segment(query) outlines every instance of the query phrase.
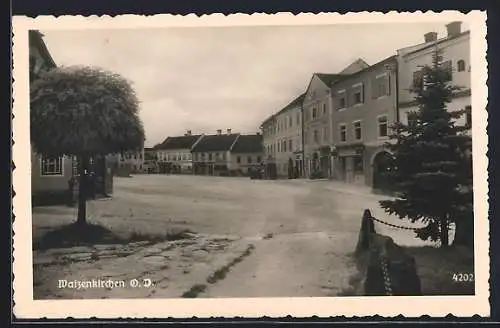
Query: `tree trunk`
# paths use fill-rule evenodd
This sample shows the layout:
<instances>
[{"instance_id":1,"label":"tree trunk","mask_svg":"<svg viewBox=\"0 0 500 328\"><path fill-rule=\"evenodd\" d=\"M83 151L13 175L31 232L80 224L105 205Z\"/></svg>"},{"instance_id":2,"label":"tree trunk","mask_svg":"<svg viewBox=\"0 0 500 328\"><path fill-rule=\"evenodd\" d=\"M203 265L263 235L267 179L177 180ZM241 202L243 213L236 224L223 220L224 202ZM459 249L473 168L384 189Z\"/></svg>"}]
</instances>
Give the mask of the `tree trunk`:
<instances>
[{"instance_id":1,"label":"tree trunk","mask_svg":"<svg viewBox=\"0 0 500 328\"><path fill-rule=\"evenodd\" d=\"M449 246L449 228L448 224L447 215L445 215L441 218L440 223L440 234L441 248L445 248Z\"/></svg>"},{"instance_id":2,"label":"tree trunk","mask_svg":"<svg viewBox=\"0 0 500 328\"><path fill-rule=\"evenodd\" d=\"M78 205L78 210L77 223L82 225L86 223L86 210L87 188L87 177L88 171L87 173L88 163L89 159L87 155L83 155L79 157L78 168L79 166L79 182Z\"/></svg>"},{"instance_id":3,"label":"tree trunk","mask_svg":"<svg viewBox=\"0 0 500 328\"><path fill-rule=\"evenodd\" d=\"M453 246L465 246L469 248L472 248L474 244L474 224L473 217L469 218L463 218L455 222L456 227L455 228L455 236L453 242Z\"/></svg>"}]
</instances>

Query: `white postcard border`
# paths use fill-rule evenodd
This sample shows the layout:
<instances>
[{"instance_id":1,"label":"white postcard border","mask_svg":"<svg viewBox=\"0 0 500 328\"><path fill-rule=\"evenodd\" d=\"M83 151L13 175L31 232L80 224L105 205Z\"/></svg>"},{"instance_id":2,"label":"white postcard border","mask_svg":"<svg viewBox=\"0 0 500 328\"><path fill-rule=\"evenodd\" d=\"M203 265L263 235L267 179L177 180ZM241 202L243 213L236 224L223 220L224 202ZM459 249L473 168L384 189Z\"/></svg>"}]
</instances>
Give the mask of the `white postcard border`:
<instances>
[{"instance_id":1,"label":"white postcard border","mask_svg":"<svg viewBox=\"0 0 500 328\"><path fill-rule=\"evenodd\" d=\"M162 15L149 16L129 15L115 16L63 16L59 17L47 16L33 18L13 16L13 99L13 138L15 143L11 149L14 163L13 180L15 195L13 199L14 228L14 313L17 318L91 318L146 318L237 317L284 317L290 315L296 317L366 316L379 315L389 317L401 315L412 317L426 315L440 317L450 314L457 316L489 316L489 236L487 172L488 166L487 151L488 143L486 130L487 118L487 107L486 24L486 12L474 11L464 14L457 11L445 11L438 13L418 11L414 13L391 13L305 14L295 15L288 13L272 14L236 14L227 16L220 14L198 16ZM28 29L46 29L118 28L228 26L354 24L387 23L389 18L391 23L397 23L462 20L469 23L471 32L471 80L473 84L471 102L474 117L473 134L473 150L475 221L475 274L476 296L370 297L298 298L180 299L37 300L33 300L31 201L29 113Z\"/></svg>"}]
</instances>

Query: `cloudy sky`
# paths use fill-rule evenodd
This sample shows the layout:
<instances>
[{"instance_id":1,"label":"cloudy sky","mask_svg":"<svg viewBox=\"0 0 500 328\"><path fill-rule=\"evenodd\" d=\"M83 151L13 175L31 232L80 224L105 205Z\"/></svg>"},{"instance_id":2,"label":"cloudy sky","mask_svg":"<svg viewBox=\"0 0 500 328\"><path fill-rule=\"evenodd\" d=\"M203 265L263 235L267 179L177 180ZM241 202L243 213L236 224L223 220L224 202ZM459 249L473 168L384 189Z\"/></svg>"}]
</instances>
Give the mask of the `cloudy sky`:
<instances>
[{"instance_id":1,"label":"cloudy sky","mask_svg":"<svg viewBox=\"0 0 500 328\"><path fill-rule=\"evenodd\" d=\"M121 74L133 83L141 104L140 114L146 130L146 146L152 146L168 136L184 134L187 129L197 133L213 133L217 130L230 128L235 132L249 133L257 131L260 124L267 117L281 108L305 90L313 72L336 73L360 57L370 65L394 54L396 49L423 42L425 32L436 31L441 38L446 32L445 26L447 22L425 24L328 25L312 26L242 27L196 27L149 29L131 29L43 31L48 48L58 66L89 65L101 67Z\"/></svg>"}]
</instances>

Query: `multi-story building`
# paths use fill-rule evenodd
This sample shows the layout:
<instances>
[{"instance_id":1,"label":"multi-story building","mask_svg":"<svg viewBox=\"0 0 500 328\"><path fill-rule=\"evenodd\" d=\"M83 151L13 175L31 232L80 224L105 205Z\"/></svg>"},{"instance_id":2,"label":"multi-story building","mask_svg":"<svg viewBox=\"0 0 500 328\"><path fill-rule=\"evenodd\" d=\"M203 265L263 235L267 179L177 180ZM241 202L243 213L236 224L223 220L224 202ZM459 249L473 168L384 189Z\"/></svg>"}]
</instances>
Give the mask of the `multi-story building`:
<instances>
[{"instance_id":1,"label":"multi-story building","mask_svg":"<svg viewBox=\"0 0 500 328\"><path fill-rule=\"evenodd\" d=\"M32 191L35 202L46 195L55 195L67 192L69 189L69 181L72 176L73 157L63 156L56 158L49 158L39 155L32 147L31 152L31 169ZM43 36L39 31L31 30L29 33L29 49L30 71L30 81L36 80L40 72L50 70L57 67L43 40Z\"/></svg>"},{"instance_id":2,"label":"multi-story building","mask_svg":"<svg viewBox=\"0 0 500 328\"><path fill-rule=\"evenodd\" d=\"M397 56L392 56L365 68L355 73L341 77L331 86L331 97L333 104L333 112L331 116L331 125L333 129L333 177L351 183L373 185L374 169L383 170L382 166L377 164L386 154L384 144L389 140L389 128L397 119L396 84L397 74Z\"/></svg>"},{"instance_id":3,"label":"multi-story building","mask_svg":"<svg viewBox=\"0 0 500 328\"><path fill-rule=\"evenodd\" d=\"M294 176L303 177L303 153L302 130L302 104L305 94L301 94L278 112L267 119L261 125L265 162L276 164L276 167L278 176L289 176L293 173Z\"/></svg>"},{"instance_id":4,"label":"multi-story building","mask_svg":"<svg viewBox=\"0 0 500 328\"><path fill-rule=\"evenodd\" d=\"M333 100L331 92L331 88L334 83L343 77L348 76L368 67L367 63L360 58L342 70L339 74L331 74L317 73L313 74L306 91L302 106L304 126L304 134L303 134L306 171L309 176L314 172L318 172L323 177L330 177L333 175L331 155L331 147L333 142L332 117Z\"/></svg>"},{"instance_id":5,"label":"multi-story building","mask_svg":"<svg viewBox=\"0 0 500 328\"><path fill-rule=\"evenodd\" d=\"M204 135L196 144L192 149L193 171L194 174L205 175L226 175L230 174L230 168L229 170L231 159L230 152L237 139L239 134L231 132L231 129L227 129L227 133L223 135L222 130L217 130L217 134L213 135Z\"/></svg>"},{"instance_id":6,"label":"multi-story building","mask_svg":"<svg viewBox=\"0 0 500 328\"><path fill-rule=\"evenodd\" d=\"M193 161L191 152L193 148L203 137L203 135L193 135L189 129L184 136L167 137L163 142L155 147L158 164L159 173L193 173Z\"/></svg>"},{"instance_id":7,"label":"multi-story building","mask_svg":"<svg viewBox=\"0 0 500 328\"><path fill-rule=\"evenodd\" d=\"M228 168L230 172L238 172L244 175L251 174L252 170L259 170L262 163L264 154L263 143L263 138L261 134L257 133L258 134L239 135L229 151L230 156Z\"/></svg>"},{"instance_id":8,"label":"multi-story building","mask_svg":"<svg viewBox=\"0 0 500 328\"><path fill-rule=\"evenodd\" d=\"M399 80L399 105L401 121L406 124L412 120L412 113L418 108L415 99L415 94L411 91L417 86L423 86L422 71L422 66L427 65L432 65L432 60L433 54L436 48L441 49L444 62L443 64L451 70L450 81L453 85L462 88L455 92L451 103L447 104L447 109L452 110L469 109L468 113L456 122L458 124L471 126L472 122L471 105L471 88L470 73L471 69L470 56L470 31L461 31L461 22L456 21L446 25L447 31L447 35L439 39L437 32L429 32L424 35L424 43L398 50Z\"/></svg>"}]
</instances>

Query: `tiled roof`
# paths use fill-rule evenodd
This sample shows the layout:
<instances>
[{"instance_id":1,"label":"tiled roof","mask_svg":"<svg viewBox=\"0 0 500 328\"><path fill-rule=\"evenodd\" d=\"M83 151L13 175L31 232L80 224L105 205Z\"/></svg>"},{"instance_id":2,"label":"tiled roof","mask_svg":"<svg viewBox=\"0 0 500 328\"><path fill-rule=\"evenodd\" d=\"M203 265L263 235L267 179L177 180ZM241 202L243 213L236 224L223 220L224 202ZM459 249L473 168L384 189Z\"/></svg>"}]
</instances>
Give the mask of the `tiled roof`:
<instances>
[{"instance_id":1,"label":"tiled roof","mask_svg":"<svg viewBox=\"0 0 500 328\"><path fill-rule=\"evenodd\" d=\"M198 143L194 147L192 150L194 152L201 152L224 151L229 151L239 134L223 134L219 135L204 135Z\"/></svg>"},{"instance_id":2,"label":"tiled roof","mask_svg":"<svg viewBox=\"0 0 500 328\"><path fill-rule=\"evenodd\" d=\"M282 109L276 114L278 114L282 113L299 105L301 105L305 97L306 93L304 93L302 94L296 98Z\"/></svg>"},{"instance_id":3,"label":"tiled roof","mask_svg":"<svg viewBox=\"0 0 500 328\"><path fill-rule=\"evenodd\" d=\"M240 135L230 152L237 153L259 153L263 152L263 146L262 142L263 140L262 135L252 134L254 135Z\"/></svg>"},{"instance_id":4,"label":"tiled roof","mask_svg":"<svg viewBox=\"0 0 500 328\"><path fill-rule=\"evenodd\" d=\"M200 137L202 135L191 135L187 136L182 136L170 137L166 138L163 142L156 146L154 147L157 149L167 150L170 149L191 149L191 148Z\"/></svg>"},{"instance_id":5,"label":"tiled roof","mask_svg":"<svg viewBox=\"0 0 500 328\"><path fill-rule=\"evenodd\" d=\"M49 67L53 68L57 67L43 39L43 35L40 31L36 30L29 30L29 39L30 45L32 45L38 48L42 57L44 58L47 63Z\"/></svg>"}]
</instances>

